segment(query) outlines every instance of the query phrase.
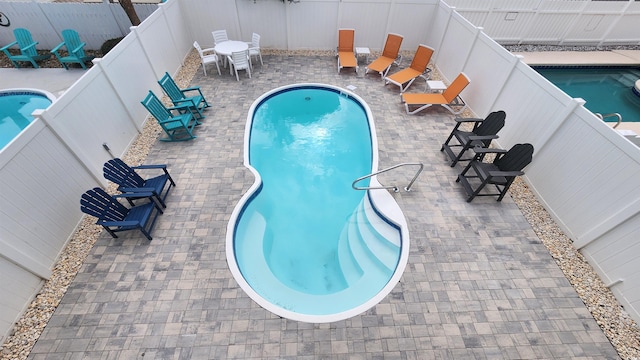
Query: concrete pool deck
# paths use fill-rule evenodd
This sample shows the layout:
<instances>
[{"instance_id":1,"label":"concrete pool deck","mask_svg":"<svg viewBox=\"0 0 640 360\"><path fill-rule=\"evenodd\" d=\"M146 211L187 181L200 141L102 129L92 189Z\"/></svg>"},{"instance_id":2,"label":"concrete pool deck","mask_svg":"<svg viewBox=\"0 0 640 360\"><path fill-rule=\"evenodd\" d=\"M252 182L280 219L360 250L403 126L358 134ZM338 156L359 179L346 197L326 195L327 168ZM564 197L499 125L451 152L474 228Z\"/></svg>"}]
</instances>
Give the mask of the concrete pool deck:
<instances>
[{"instance_id":1,"label":"concrete pool deck","mask_svg":"<svg viewBox=\"0 0 640 360\"><path fill-rule=\"evenodd\" d=\"M225 71L221 77L212 71L205 78L200 67L191 84L200 86L212 106L192 142L155 143L145 163L166 163L177 184L167 199L167 208L154 229L150 243L137 232L120 233L118 240L102 233L30 354L29 359L226 359L230 358L313 359L415 359L558 358L615 359L619 356L510 196L499 203L493 198L478 198L467 204L462 187L454 181L463 164L451 169L439 147L454 126L453 115L437 107L409 116L400 104L397 86L384 86L378 75L344 70L337 75L335 58L327 56L305 56L263 55L264 66L257 65L250 80L242 73L239 82ZM249 106L259 96L275 87L300 82L321 82L342 87L355 86L355 92L371 105L377 131L381 169L403 162L422 161L426 167L410 193L393 194L407 218L411 240L408 268L393 291L372 309L347 320L326 324L309 324L282 319L259 307L235 283L225 260L225 235L231 211L255 179L243 165L244 127ZM406 186L416 169L381 176L382 183ZM423 88L423 83L416 83L412 90Z\"/></svg>"}]
</instances>

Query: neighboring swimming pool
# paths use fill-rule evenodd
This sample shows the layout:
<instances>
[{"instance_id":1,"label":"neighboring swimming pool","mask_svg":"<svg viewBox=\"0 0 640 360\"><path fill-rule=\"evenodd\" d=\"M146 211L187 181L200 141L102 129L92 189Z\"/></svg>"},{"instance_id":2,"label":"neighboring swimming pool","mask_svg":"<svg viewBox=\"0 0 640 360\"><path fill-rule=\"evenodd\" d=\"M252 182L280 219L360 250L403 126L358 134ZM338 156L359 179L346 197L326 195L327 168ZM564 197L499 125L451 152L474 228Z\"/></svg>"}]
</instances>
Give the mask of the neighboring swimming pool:
<instances>
[{"instance_id":1,"label":"neighboring swimming pool","mask_svg":"<svg viewBox=\"0 0 640 360\"><path fill-rule=\"evenodd\" d=\"M354 94L333 86L318 84L296 84L272 90L255 101L249 112L245 133L245 164L255 175L256 181L237 205L231 217L227 231L227 260L235 279L249 296L264 308L280 316L305 322L328 322L349 318L367 310L383 299L398 282L407 263L409 238L405 218L387 190L356 191L350 186L356 178L377 171L377 142L371 113L366 103ZM371 179L372 185L378 185L375 177Z\"/></svg>"},{"instance_id":2,"label":"neighboring swimming pool","mask_svg":"<svg viewBox=\"0 0 640 360\"><path fill-rule=\"evenodd\" d=\"M24 129L33 121L32 112L37 109L45 109L54 101L54 96L46 92L38 90L26 89L9 89L0 91L0 150L10 142Z\"/></svg>"},{"instance_id":3,"label":"neighboring swimming pool","mask_svg":"<svg viewBox=\"0 0 640 360\"><path fill-rule=\"evenodd\" d=\"M536 71L570 96L576 98L583 98L586 102L584 106L593 113L607 114L614 113L622 114L622 122L640 122L640 98L632 90L635 83L640 77L640 69L636 68L610 67L591 67L587 68L579 67L535 67ZM616 117L609 117L604 121L613 122L618 121Z\"/></svg>"}]
</instances>

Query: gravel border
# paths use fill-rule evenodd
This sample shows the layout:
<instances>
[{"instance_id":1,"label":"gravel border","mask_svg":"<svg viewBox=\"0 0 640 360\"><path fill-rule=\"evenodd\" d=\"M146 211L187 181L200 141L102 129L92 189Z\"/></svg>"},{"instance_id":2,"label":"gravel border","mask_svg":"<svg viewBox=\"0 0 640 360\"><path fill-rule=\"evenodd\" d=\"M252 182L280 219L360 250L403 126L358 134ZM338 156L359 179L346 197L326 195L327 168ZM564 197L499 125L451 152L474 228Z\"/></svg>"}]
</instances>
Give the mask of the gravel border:
<instances>
[{"instance_id":1,"label":"gravel border","mask_svg":"<svg viewBox=\"0 0 640 360\"><path fill-rule=\"evenodd\" d=\"M578 250L574 248L571 239L565 235L523 181L519 177L510 188L509 193L535 232L547 248L551 255L572 285L604 333L611 342L622 359L640 359L640 328L624 309ZM103 229L95 224L92 217L85 217L63 251L52 272L51 278L46 281L40 291L15 326L12 332L0 349L0 359L26 359L100 234ZM161 131L156 121L146 121L143 131L123 157L124 162L134 165L141 164L146 158L152 146L156 141ZM175 79L179 86L187 88L200 65L200 60L196 52L192 50ZM264 50L262 54L282 54L303 56L308 54L323 55L333 55L332 51L299 51L291 52L271 50ZM521 46L507 48L512 51L549 51L550 46ZM0 67L12 67L7 58L3 56L0 60ZM586 51L584 47L562 47L565 51ZM108 189L110 193L115 193L115 186Z\"/></svg>"}]
</instances>

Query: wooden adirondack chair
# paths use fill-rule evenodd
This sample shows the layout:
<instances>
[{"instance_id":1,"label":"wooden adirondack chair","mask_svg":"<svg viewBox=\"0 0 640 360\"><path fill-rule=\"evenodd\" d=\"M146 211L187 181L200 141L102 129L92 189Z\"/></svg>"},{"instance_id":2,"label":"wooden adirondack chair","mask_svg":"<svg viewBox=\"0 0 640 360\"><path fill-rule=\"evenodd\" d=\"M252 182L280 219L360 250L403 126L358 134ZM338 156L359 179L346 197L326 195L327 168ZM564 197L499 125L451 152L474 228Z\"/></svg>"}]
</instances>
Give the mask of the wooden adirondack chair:
<instances>
[{"instance_id":1,"label":"wooden adirondack chair","mask_svg":"<svg viewBox=\"0 0 640 360\"><path fill-rule=\"evenodd\" d=\"M180 89L173 79L171 77L167 71L164 76L158 82L159 84L175 106L181 106L188 105L197 119L203 119L204 117L202 111L210 106L206 100L199 86ZM189 96L186 93L193 92L193 95Z\"/></svg>"},{"instance_id":2,"label":"wooden adirondack chair","mask_svg":"<svg viewBox=\"0 0 640 360\"><path fill-rule=\"evenodd\" d=\"M175 183L168 172L166 164L150 165L143 165L131 167L119 158L115 158L106 162L103 167L103 174L106 179L113 182L118 185L118 191L125 193L151 193L163 207L166 207L165 200L171 188ZM144 169L159 169L164 172L160 175L145 179L140 176L136 170L142 170ZM133 206L133 200L138 199L133 197L127 197L128 202ZM142 196L138 198L143 198L147 196Z\"/></svg>"},{"instance_id":3,"label":"wooden adirondack chair","mask_svg":"<svg viewBox=\"0 0 640 360\"><path fill-rule=\"evenodd\" d=\"M96 187L84 193L81 197L81 211L97 218L96 224L101 225L113 238L117 238L116 232L139 229L145 236L148 240L152 240L151 231L158 215L163 213L161 207L154 201L151 193L138 193L134 195L124 194L113 197L100 188ZM139 196L146 195L151 201L131 208L127 208L117 200L118 197Z\"/></svg>"},{"instance_id":4,"label":"wooden adirondack chair","mask_svg":"<svg viewBox=\"0 0 640 360\"><path fill-rule=\"evenodd\" d=\"M148 95L141 103L157 121L167 135L167 137L158 139L161 141L182 141L197 138L193 133L194 127L201 124L193 115L188 105L178 106L167 108L153 92L149 91Z\"/></svg>"},{"instance_id":5,"label":"wooden adirondack chair","mask_svg":"<svg viewBox=\"0 0 640 360\"><path fill-rule=\"evenodd\" d=\"M20 68L20 62L30 62L34 68L39 68L37 61L45 60L51 57L51 54L47 54L41 55L37 53L36 46L39 42L34 41L29 30L22 28L17 28L13 30L16 41L15 41L5 46L0 49L11 61L16 68ZM13 54L8 50L15 45L19 47L20 54Z\"/></svg>"},{"instance_id":6,"label":"wooden adirondack chair","mask_svg":"<svg viewBox=\"0 0 640 360\"><path fill-rule=\"evenodd\" d=\"M61 63L65 69L68 69L67 63L79 63L83 69L87 69L86 63L91 61L95 56L86 55L83 48L86 44L80 40L79 34L74 30L70 29L66 29L62 31L63 42L59 44L53 49L51 51ZM67 56L63 56L60 51L64 46L67 52Z\"/></svg>"}]
</instances>

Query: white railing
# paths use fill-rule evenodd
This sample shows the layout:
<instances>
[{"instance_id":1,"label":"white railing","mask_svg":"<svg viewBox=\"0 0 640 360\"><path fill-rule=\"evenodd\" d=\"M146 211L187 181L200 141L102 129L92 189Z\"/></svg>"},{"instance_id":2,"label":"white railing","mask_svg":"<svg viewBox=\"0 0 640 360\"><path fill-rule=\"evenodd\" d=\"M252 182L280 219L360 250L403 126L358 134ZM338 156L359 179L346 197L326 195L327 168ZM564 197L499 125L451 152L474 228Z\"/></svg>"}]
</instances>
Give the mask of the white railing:
<instances>
[{"instance_id":1,"label":"white railing","mask_svg":"<svg viewBox=\"0 0 640 360\"><path fill-rule=\"evenodd\" d=\"M381 49L387 32L404 34L403 49L414 50L420 42L435 48L434 62L446 81L463 71L472 81L461 94L472 110L481 116L499 108L508 113L506 125L500 132L499 145L506 148L516 143L529 142L535 146L534 160L526 170L525 180L536 195L593 266L633 317L639 321L640 279L636 276L639 258L640 218L640 150L586 110L580 101L570 98L445 4L434 0L377 1L369 3L360 0L287 2L239 0L169 0L137 27L105 57L101 59L12 143L0 152L0 183L6 191L0 192L0 286L6 293L0 300L0 334L6 335L48 275L57 257L81 219L78 200L83 191L97 185L106 185L101 168L110 155L102 146L105 142L116 156L122 155L138 134L148 114L139 103L149 89L161 93L156 81L165 71L174 74L179 68L194 39L205 45L212 43L211 30L226 28L232 37L246 39L254 32L262 33L265 47L294 50L306 48L333 49L337 40L337 28L348 24L356 29L356 44ZM327 32L311 31L329 24ZM341 14L333 20L320 14ZM364 8L368 16L362 19Z\"/></svg>"}]
</instances>

